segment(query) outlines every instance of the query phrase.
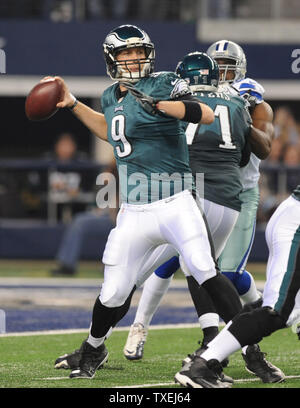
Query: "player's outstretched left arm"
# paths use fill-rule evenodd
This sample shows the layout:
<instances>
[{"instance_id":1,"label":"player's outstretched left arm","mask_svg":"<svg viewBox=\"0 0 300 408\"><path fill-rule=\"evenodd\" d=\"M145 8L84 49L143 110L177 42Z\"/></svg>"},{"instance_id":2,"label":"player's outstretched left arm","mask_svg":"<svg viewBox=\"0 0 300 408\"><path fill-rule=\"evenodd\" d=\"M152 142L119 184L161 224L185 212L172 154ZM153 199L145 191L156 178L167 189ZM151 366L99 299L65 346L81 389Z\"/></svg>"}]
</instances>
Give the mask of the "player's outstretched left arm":
<instances>
[{"instance_id":1,"label":"player's outstretched left arm","mask_svg":"<svg viewBox=\"0 0 300 408\"><path fill-rule=\"evenodd\" d=\"M207 105L194 100L183 100L179 101L160 101L156 104L156 108L161 111L168 115L184 121L194 123L211 124L214 120L214 114L212 109Z\"/></svg>"},{"instance_id":2,"label":"player's outstretched left arm","mask_svg":"<svg viewBox=\"0 0 300 408\"><path fill-rule=\"evenodd\" d=\"M271 145L274 135L273 116L273 112L271 106L264 101L261 103L256 105L251 114L252 120L253 122L249 140L251 147L251 151L260 159L266 159L270 153L271 149Z\"/></svg>"},{"instance_id":3,"label":"player's outstretched left arm","mask_svg":"<svg viewBox=\"0 0 300 408\"><path fill-rule=\"evenodd\" d=\"M155 115L161 112L167 115L183 121L194 123L211 124L214 120L214 114L211 108L207 105L200 102L194 98L191 97L191 91L189 91L187 83L183 80L179 80L186 86L182 91L182 95L176 95L181 100L161 100L155 99L151 96L147 95L135 88L132 84L123 82L119 84L128 90L149 114Z\"/></svg>"}]
</instances>

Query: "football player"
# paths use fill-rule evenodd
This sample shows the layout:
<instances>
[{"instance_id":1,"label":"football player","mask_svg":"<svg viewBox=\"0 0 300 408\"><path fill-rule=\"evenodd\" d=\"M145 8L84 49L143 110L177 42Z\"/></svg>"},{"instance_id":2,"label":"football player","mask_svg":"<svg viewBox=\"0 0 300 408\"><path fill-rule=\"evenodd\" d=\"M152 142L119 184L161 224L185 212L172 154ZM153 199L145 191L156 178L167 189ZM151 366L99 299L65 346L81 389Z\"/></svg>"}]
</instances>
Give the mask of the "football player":
<instances>
[{"instance_id":1,"label":"football player","mask_svg":"<svg viewBox=\"0 0 300 408\"><path fill-rule=\"evenodd\" d=\"M247 344L259 342L265 337L280 329L299 323L300 317L300 184L294 191L291 196L281 203L268 222L265 234L269 252L267 267L267 278L263 293L263 303L261 307L240 314L227 324L223 330L209 343L206 351L200 355L194 355L190 364L183 367L175 376L175 381L186 387L201 388L224 388L223 379L219 377L218 373L222 373L222 368L220 362L236 351Z\"/></svg>"},{"instance_id":2,"label":"football player","mask_svg":"<svg viewBox=\"0 0 300 408\"><path fill-rule=\"evenodd\" d=\"M273 111L269 104L263 101L264 89L256 80L246 77L247 64L246 57L241 47L232 41L223 40L213 43L206 52L219 63L222 83L230 93L236 90L251 103L250 111L256 132L250 140L252 153L248 165L241 169L243 189L239 197L242 202L241 211L232 233L219 259L220 270L232 281L241 297L245 303L258 301L262 296L257 289L252 275L245 269L254 239L256 223L256 216L259 199L259 192L258 183L260 175L259 170L259 164L261 160L266 158L270 152L274 132L273 123Z\"/></svg>"},{"instance_id":3,"label":"football player","mask_svg":"<svg viewBox=\"0 0 300 408\"><path fill-rule=\"evenodd\" d=\"M190 163L193 173L204 173L204 211L212 237L217 260L224 248L241 210L242 203L239 197L242 190L240 167L249 161L241 156L251 122L249 114L245 107L245 101L234 92L217 92L219 76L216 67L211 63L212 59L202 53L196 52L186 56L178 66L176 72L183 78L187 80L198 98L206 102L213 109L217 119L210 125L203 126L187 125L186 132L189 148ZM127 359L134 360L141 359L143 355L144 344L146 340L148 327L162 297L169 285L173 274L179 267L178 258L174 257L163 265L146 281L135 318L134 323L131 327L124 349L124 354ZM219 314L228 322L228 312L223 310L218 312L213 304L213 300L197 283L189 274L182 261L182 268L187 277L188 284L197 312L199 320L204 336L201 346L195 353L201 354L209 341L218 334ZM281 370L267 362L258 347L252 345L245 349L245 360L247 369L253 372L266 382L274 382L283 378ZM250 140L257 141L259 136L256 129L251 128ZM183 362L190 361L188 356ZM258 146L262 151L264 146ZM235 313L239 312L238 308Z\"/></svg>"},{"instance_id":4,"label":"football player","mask_svg":"<svg viewBox=\"0 0 300 408\"><path fill-rule=\"evenodd\" d=\"M56 105L60 108L68 107L95 135L112 144L118 168L122 204L118 214L116 226L110 233L103 256L104 270L104 283L94 305L89 335L78 350L71 354L71 358L60 358L56 363L57 369L66 365L73 369L69 378L93 378L97 369L107 361L108 353L104 343L115 325L128 311L133 293L160 264L152 260L165 258L163 262L170 258L170 248L179 252L192 276L212 294L216 292L227 296L220 296L219 308L230 308L234 298L239 299L229 280L219 273L212 255L205 222L191 191L192 183L186 185L185 175L191 176L185 133L180 125L180 121L206 124L213 123L214 117L212 109L191 96L191 92L186 82L171 72L154 73L155 48L147 34L136 26L124 25L112 30L105 39L103 46L108 75L117 82L105 90L101 98L101 103L104 114L98 113L77 100L70 92L62 78L57 77L65 89L62 101Z\"/></svg>"}]
</instances>

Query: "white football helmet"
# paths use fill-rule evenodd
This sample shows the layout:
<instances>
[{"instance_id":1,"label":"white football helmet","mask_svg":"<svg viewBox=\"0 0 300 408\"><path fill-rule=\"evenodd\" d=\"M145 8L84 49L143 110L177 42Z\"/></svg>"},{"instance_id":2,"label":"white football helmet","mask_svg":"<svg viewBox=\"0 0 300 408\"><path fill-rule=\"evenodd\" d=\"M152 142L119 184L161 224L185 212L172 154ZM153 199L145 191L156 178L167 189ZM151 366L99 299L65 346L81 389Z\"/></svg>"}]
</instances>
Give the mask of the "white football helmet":
<instances>
[{"instance_id":1,"label":"white football helmet","mask_svg":"<svg viewBox=\"0 0 300 408\"><path fill-rule=\"evenodd\" d=\"M247 64L246 57L242 48L237 44L232 41L225 40L221 40L214 43L207 49L207 54L218 62L218 59L227 59L232 61L232 64L218 64L220 71L225 71L220 77L220 83L225 83L223 82L232 83L238 81L245 78L247 68ZM229 70L236 72L234 78L230 80L226 80L226 75Z\"/></svg>"}]
</instances>

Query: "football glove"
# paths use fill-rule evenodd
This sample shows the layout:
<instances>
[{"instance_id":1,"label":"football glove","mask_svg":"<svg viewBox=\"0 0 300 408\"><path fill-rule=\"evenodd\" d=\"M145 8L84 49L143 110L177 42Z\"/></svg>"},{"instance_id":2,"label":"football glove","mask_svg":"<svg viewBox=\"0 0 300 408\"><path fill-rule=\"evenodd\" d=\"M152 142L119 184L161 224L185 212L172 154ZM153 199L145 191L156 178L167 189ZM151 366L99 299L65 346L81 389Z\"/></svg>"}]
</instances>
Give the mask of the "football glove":
<instances>
[{"instance_id":1,"label":"football glove","mask_svg":"<svg viewBox=\"0 0 300 408\"><path fill-rule=\"evenodd\" d=\"M150 96L142 92L137 89L130 83L124 82L120 82L120 85L124 86L135 98L141 105L145 111L151 115L161 114L161 112L157 109L156 105L159 101Z\"/></svg>"},{"instance_id":2,"label":"football glove","mask_svg":"<svg viewBox=\"0 0 300 408\"><path fill-rule=\"evenodd\" d=\"M245 93L241 95L247 102L248 103L248 107L251 109L253 109L256 105L256 97L248 93Z\"/></svg>"}]
</instances>

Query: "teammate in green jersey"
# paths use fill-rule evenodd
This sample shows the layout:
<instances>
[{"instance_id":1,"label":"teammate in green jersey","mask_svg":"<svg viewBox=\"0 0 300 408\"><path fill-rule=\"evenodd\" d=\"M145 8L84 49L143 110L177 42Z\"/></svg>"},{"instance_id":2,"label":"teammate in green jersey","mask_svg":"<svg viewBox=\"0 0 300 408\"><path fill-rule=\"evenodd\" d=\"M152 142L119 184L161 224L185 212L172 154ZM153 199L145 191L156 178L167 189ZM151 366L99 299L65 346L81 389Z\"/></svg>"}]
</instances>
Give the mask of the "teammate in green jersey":
<instances>
[{"instance_id":1,"label":"teammate in green jersey","mask_svg":"<svg viewBox=\"0 0 300 408\"><path fill-rule=\"evenodd\" d=\"M189 147L190 164L194 175L204 173L204 212L212 238L216 259L220 256L233 229L241 209L241 203L239 196L242 190L240 166L248 164L250 153L248 139L252 133L251 120L247 106L250 106L243 98L226 93L217 90L219 77L216 63L204 53L196 52L186 55L178 66L176 71L180 76L188 81L195 95L201 100L206 102L214 111L216 118L211 125L185 124L187 140ZM146 340L148 327L161 299L168 288L173 274L179 268L179 262L174 250L174 256L166 263L161 265L145 283L133 325L131 326L127 341L124 348L124 356L130 360L137 360L143 357L144 344ZM203 287L198 285L181 258L181 266L186 276L191 295L196 308L200 325L203 331L204 337L201 346L195 353L201 354L208 344L218 333L219 315L227 322L240 310L231 311L215 309L214 300ZM258 347L251 346L248 351L249 358L258 362L254 372L263 380L267 379L271 382L282 379L282 374L280 370L266 361ZM188 356L183 362L187 362L192 359Z\"/></svg>"},{"instance_id":2,"label":"teammate in green jersey","mask_svg":"<svg viewBox=\"0 0 300 408\"><path fill-rule=\"evenodd\" d=\"M188 152L185 135L179 121L207 124L212 123L215 117L210 107L193 98L186 82L173 73L153 73L154 57L154 47L145 31L131 25L119 26L107 35L103 45L108 75L117 82L105 91L101 100L104 114L96 112L77 100L70 92L62 78L57 77L64 89L62 100L56 105L60 108L69 107L78 118L97 136L108 141L113 145L119 171L122 200L116 227L110 233L103 256L104 269L104 282L99 296L95 302L89 336L78 350L70 355L59 358L56 363L57 368L68 366L73 369L69 378L93 378L97 369L107 360L108 354L104 342L120 319L127 313L133 293L159 265L154 259L169 258L170 244L180 253L192 276L212 294L220 293L220 308L231 308L235 302L240 305L239 298L228 280L218 272L211 250L205 223L200 210L191 192L192 184L185 185L185 176L191 174L188 162ZM134 84L136 89L144 93L144 97L135 99L134 94L127 92L126 83Z\"/></svg>"}]
</instances>

